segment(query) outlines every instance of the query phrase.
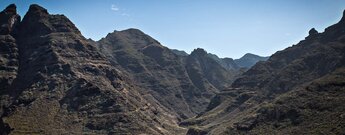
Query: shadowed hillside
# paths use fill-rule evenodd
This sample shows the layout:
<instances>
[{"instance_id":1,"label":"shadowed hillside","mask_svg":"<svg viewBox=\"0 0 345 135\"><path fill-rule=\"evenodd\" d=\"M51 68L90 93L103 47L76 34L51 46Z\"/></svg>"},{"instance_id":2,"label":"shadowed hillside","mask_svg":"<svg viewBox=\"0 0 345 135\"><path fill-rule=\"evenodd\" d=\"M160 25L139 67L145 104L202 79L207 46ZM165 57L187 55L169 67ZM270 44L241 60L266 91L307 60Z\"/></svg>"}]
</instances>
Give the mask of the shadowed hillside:
<instances>
[{"instance_id":1,"label":"shadowed hillside","mask_svg":"<svg viewBox=\"0 0 345 135\"><path fill-rule=\"evenodd\" d=\"M126 133L137 134L141 133L156 134L168 134L183 133L184 129L178 127L176 117L157 102L151 101L138 92L138 87L133 85L132 81L116 68L111 63L105 56L98 51L95 44L87 40L82 36L77 28L64 15L50 15L47 10L37 5L31 5L29 10L20 23L17 14L15 5L11 5L0 13L1 19L10 19L2 22L0 41L2 49L1 56L1 84L1 101L2 107L1 112L2 120L0 125L2 134L7 134L10 130L12 134L121 134Z\"/></svg>"},{"instance_id":2,"label":"shadowed hillside","mask_svg":"<svg viewBox=\"0 0 345 135\"><path fill-rule=\"evenodd\" d=\"M274 54L266 61L257 63L240 77L234 81L231 87L226 89L217 95L212 99L207 111L198 116L185 121L180 124L190 128L187 134L283 134L345 134L343 114L345 109L341 103L344 99L343 96L345 75L344 77L345 55L345 16L336 24L325 29L325 32L319 33L314 29L309 30L309 36L297 44L278 52Z\"/></svg>"},{"instance_id":3,"label":"shadowed hillside","mask_svg":"<svg viewBox=\"0 0 345 135\"><path fill-rule=\"evenodd\" d=\"M141 31L133 28L121 31L115 31L98 41L85 38L78 29L66 16L49 14L48 10L36 4L31 5L22 20L17 13L16 5L11 4L0 13L0 134L105 134L194 135L261 134L345 134L345 94L345 11L342 19L337 23L325 29L322 34L311 28L308 36L297 44L277 52L269 57L263 57L248 53L239 59L221 58L201 48L196 48L189 54L182 51L167 48L158 41Z\"/></svg>"}]
</instances>

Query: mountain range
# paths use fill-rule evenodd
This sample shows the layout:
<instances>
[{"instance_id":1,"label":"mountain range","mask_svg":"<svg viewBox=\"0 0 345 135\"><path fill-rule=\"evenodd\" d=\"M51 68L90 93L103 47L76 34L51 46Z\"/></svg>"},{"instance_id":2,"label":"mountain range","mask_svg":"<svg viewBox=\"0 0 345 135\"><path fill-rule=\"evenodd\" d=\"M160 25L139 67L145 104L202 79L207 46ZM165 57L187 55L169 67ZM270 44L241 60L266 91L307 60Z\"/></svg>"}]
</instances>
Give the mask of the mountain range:
<instances>
[{"instance_id":1,"label":"mountain range","mask_svg":"<svg viewBox=\"0 0 345 135\"><path fill-rule=\"evenodd\" d=\"M195 117L186 120L179 124L186 127L190 127L189 134L290 134L345 134L344 116L345 107L340 103L344 101L345 79L344 73L345 59L345 10L343 18L337 23L325 29L324 33L319 33L313 27L309 32L308 36L297 44L275 53L266 61L259 62L235 80L230 87L219 93L212 99L209 105L208 110Z\"/></svg>"},{"instance_id":2,"label":"mountain range","mask_svg":"<svg viewBox=\"0 0 345 135\"><path fill-rule=\"evenodd\" d=\"M121 31L114 31L98 41L85 38L78 29L66 16L49 14L48 10L36 4L31 5L22 20L17 13L15 4L11 4L0 13L0 99L1 103L0 114L0 134L12 134L158 134L174 135L233 134L345 134L345 108L342 104L345 100L344 96L345 84L345 20L344 16L337 24L328 27L322 34L311 28L308 36L297 44L277 52L269 57L263 57L248 53L239 59L221 58L200 48L195 49L189 54L183 51L166 48L161 43L138 29L129 29Z\"/></svg>"}]
</instances>

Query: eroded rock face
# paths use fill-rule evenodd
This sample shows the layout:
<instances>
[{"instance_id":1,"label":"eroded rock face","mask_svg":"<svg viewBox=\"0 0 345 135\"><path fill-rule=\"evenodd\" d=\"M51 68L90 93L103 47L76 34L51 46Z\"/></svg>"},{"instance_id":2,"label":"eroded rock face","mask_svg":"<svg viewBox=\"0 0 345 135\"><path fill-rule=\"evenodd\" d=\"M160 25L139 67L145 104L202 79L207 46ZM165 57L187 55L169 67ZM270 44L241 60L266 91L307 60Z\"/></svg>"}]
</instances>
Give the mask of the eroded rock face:
<instances>
[{"instance_id":1,"label":"eroded rock face","mask_svg":"<svg viewBox=\"0 0 345 135\"><path fill-rule=\"evenodd\" d=\"M204 49L198 48L192 52L190 56L187 57L186 62L186 68L189 75L191 77L194 84L196 86L200 89L206 91L211 91L215 89L220 89L220 90L226 87L226 85L229 85L235 77L237 73L233 70L228 70L224 67L221 65L211 57L209 55ZM209 82L210 83L205 83L205 82Z\"/></svg>"},{"instance_id":2,"label":"eroded rock face","mask_svg":"<svg viewBox=\"0 0 345 135\"><path fill-rule=\"evenodd\" d=\"M19 20L20 22L20 17L16 12L16 7L13 3L6 8L6 9L1 12L0 13L0 19L1 17L0 24L0 71L1 69L0 78L0 93L4 93L12 83L16 76L18 68L18 50L16 40L13 36L13 32L18 28Z\"/></svg>"},{"instance_id":3,"label":"eroded rock face","mask_svg":"<svg viewBox=\"0 0 345 135\"><path fill-rule=\"evenodd\" d=\"M18 50L16 40L10 35L0 35L0 72L1 70L0 77L0 93L5 93L8 89L11 84L16 77L18 69L19 62L18 61Z\"/></svg>"},{"instance_id":4,"label":"eroded rock face","mask_svg":"<svg viewBox=\"0 0 345 135\"><path fill-rule=\"evenodd\" d=\"M1 59L1 72L0 76L1 82L1 95L1 102L2 106L1 113L1 133L5 134L12 129L11 134L16 134L20 133L29 134L138 134L144 133L147 134L163 134L184 133L185 129L178 127L176 118L157 102L148 96L144 97L137 91L138 89L129 78L111 64L111 62L102 54L98 50L94 42L85 39L71 21L63 15L50 15L47 10L37 5L31 5L22 22L20 22L15 36L8 35L0 35ZM4 10L13 12L13 6L8 6L11 8Z\"/></svg>"},{"instance_id":5,"label":"eroded rock face","mask_svg":"<svg viewBox=\"0 0 345 135\"><path fill-rule=\"evenodd\" d=\"M254 54L248 53L246 54L242 57L238 59L236 59L234 60L236 64L240 67L245 68L250 68L256 64L257 63L261 61L265 61L270 57L262 57Z\"/></svg>"},{"instance_id":6,"label":"eroded rock face","mask_svg":"<svg viewBox=\"0 0 345 135\"><path fill-rule=\"evenodd\" d=\"M16 39L14 37L15 32L18 28L20 17L16 12L16 6L14 4L10 5L4 10L0 13L0 107L1 105L0 112L1 117L5 112L5 107L8 107L10 104L10 98L9 94L12 90L10 88L17 76L19 63L19 55L17 43ZM11 131L10 126L1 119L0 122L0 133L7 134Z\"/></svg>"},{"instance_id":7,"label":"eroded rock face","mask_svg":"<svg viewBox=\"0 0 345 135\"><path fill-rule=\"evenodd\" d=\"M22 22L21 23L20 32L20 36L30 36L30 37L48 34L54 32L70 32L76 34L80 34L80 32L75 26L68 18L63 15L50 15L47 10L43 8L38 5L32 4L34 5L31 5L27 13L24 17Z\"/></svg>"},{"instance_id":8,"label":"eroded rock face","mask_svg":"<svg viewBox=\"0 0 345 135\"><path fill-rule=\"evenodd\" d=\"M5 8L1 13L0 11L0 19L1 17L0 24L0 35L6 35L15 32L18 26L20 21L20 17L17 13L16 10L16 6L13 4L12 4Z\"/></svg>"}]
</instances>

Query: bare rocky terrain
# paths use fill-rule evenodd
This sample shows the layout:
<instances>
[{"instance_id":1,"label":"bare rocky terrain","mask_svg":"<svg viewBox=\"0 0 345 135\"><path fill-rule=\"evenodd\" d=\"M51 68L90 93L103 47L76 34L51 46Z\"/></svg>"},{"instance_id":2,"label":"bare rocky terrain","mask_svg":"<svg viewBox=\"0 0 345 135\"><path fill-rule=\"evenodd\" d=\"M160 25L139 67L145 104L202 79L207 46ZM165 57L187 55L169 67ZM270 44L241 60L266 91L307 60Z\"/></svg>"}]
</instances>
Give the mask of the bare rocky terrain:
<instances>
[{"instance_id":1,"label":"bare rocky terrain","mask_svg":"<svg viewBox=\"0 0 345 135\"><path fill-rule=\"evenodd\" d=\"M0 134L134 134L166 135L247 134L345 134L345 110L344 104L345 76L345 16L336 24L326 28L322 34L311 28L308 36L297 44L277 52L269 57L262 57L248 53L239 59L221 58L201 48L197 48L189 54L182 51L169 49L153 38L138 29L129 29L121 31L115 31L98 41L86 39L70 20L66 16L49 14L48 10L36 4L30 6L23 19L17 14L16 5L12 4L0 13L0 99L1 103L0 112Z\"/></svg>"},{"instance_id":2,"label":"bare rocky terrain","mask_svg":"<svg viewBox=\"0 0 345 135\"><path fill-rule=\"evenodd\" d=\"M344 77L345 56L345 11L343 17L338 23L326 28L323 33L317 32L314 28L309 31L309 35L297 44L275 53L266 61L259 62L234 81L230 87L220 92L212 99L207 111L204 112L197 116L184 121L180 125L191 128L187 134L293 134L345 134L344 119L345 107L340 103L344 101L345 75Z\"/></svg>"}]
</instances>

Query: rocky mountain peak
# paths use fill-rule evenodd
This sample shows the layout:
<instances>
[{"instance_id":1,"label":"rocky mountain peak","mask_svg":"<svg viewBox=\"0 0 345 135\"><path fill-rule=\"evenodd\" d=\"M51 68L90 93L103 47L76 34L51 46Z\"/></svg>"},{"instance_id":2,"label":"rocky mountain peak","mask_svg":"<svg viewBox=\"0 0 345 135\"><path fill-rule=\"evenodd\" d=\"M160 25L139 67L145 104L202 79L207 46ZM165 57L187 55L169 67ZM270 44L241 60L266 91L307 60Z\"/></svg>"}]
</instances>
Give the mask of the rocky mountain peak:
<instances>
[{"instance_id":1,"label":"rocky mountain peak","mask_svg":"<svg viewBox=\"0 0 345 135\"><path fill-rule=\"evenodd\" d=\"M242 58L255 57L257 57L257 55L250 53L246 53Z\"/></svg>"},{"instance_id":2,"label":"rocky mountain peak","mask_svg":"<svg viewBox=\"0 0 345 135\"><path fill-rule=\"evenodd\" d=\"M62 15L52 15L48 13L47 9L44 8L36 4L32 4L24 17L22 22L20 26L21 32L20 34L23 36L28 35L32 36L33 35L43 35L54 32L71 32L76 34L81 35L79 30L76 27L66 16Z\"/></svg>"},{"instance_id":3,"label":"rocky mountain peak","mask_svg":"<svg viewBox=\"0 0 345 135\"><path fill-rule=\"evenodd\" d=\"M36 4L32 4L32 6L31 4L27 13L28 14L45 15L43 14L48 15L49 14L47 10L47 9L44 8Z\"/></svg>"},{"instance_id":4,"label":"rocky mountain peak","mask_svg":"<svg viewBox=\"0 0 345 135\"><path fill-rule=\"evenodd\" d=\"M309 32L309 35L304 39L311 39L317 37L319 33L315 28L311 28L313 29L309 30L308 34Z\"/></svg>"},{"instance_id":5,"label":"rocky mountain peak","mask_svg":"<svg viewBox=\"0 0 345 135\"><path fill-rule=\"evenodd\" d=\"M107 33L109 34L105 37L109 39L109 38L113 38L113 36L120 33L121 34L127 35L130 36L135 36L139 37L142 36L146 36L146 34L140 30L138 29L132 28L128 28L130 29L126 29L121 31L114 30L113 32L109 33Z\"/></svg>"},{"instance_id":6,"label":"rocky mountain peak","mask_svg":"<svg viewBox=\"0 0 345 135\"><path fill-rule=\"evenodd\" d=\"M16 9L16 5L14 4L10 4L10 5L6 7L3 11L4 12L12 14L17 14Z\"/></svg>"},{"instance_id":7,"label":"rocky mountain peak","mask_svg":"<svg viewBox=\"0 0 345 135\"><path fill-rule=\"evenodd\" d=\"M207 55L207 52L202 48L196 48L198 49L194 49L191 53L192 56L196 55L199 56Z\"/></svg>"},{"instance_id":8,"label":"rocky mountain peak","mask_svg":"<svg viewBox=\"0 0 345 135\"><path fill-rule=\"evenodd\" d=\"M16 9L16 5L14 4L12 4L7 7L1 12L0 13L0 35L4 35L12 33L14 30L18 25L20 20L20 16L18 15Z\"/></svg>"},{"instance_id":9,"label":"rocky mountain peak","mask_svg":"<svg viewBox=\"0 0 345 135\"><path fill-rule=\"evenodd\" d=\"M128 29L120 31L115 31L111 33L107 33L109 34L104 38L99 41L103 42L106 41L111 43L114 45L118 45L126 47L138 49L142 49L148 46L154 45L159 46L161 46L159 42L143 32L138 29L137 29L132 28Z\"/></svg>"},{"instance_id":10,"label":"rocky mountain peak","mask_svg":"<svg viewBox=\"0 0 345 135\"><path fill-rule=\"evenodd\" d=\"M251 53L247 53L240 58L241 59L254 59L262 57Z\"/></svg>"},{"instance_id":11,"label":"rocky mountain peak","mask_svg":"<svg viewBox=\"0 0 345 135\"><path fill-rule=\"evenodd\" d=\"M318 34L318 32L315 28L311 28L313 29L309 30L309 35L314 35Z\"/></svg>"},{"instance_id":12,"label":"rocky mountain peak","mask_svg":"<svg viewBox=\"0 0 345 135\"><path fill-rule=\"evenodd\" d=\"M129 28L129 29L122 31L125 32L135 35L140 35L145 34L145 33L138 29L133 28Z\"/></svg>"},{"instance_id":13,"label":"rocky mountain peak","mask_svg":"<svg viewBox=\"0 0 345 135\"><path fill-rule=\"evenodd\" d=\"M250 53L246 53L245 55L238 59L236 59L234 60L236 64L240 67L244 67L249 68L256 64L259 61L265 61L269 58L267 57L263 57Z\"/></svg>"},{"instance_id":14,"label":"rocky mountain peak","mask_svg":"<svg viewBox=\"0 0 345 135\"><path fill-rule=\"evenodd\" d=\"M121 35L123 37L133 37L133 36L137 38L143 37L147 35L146 34L138 29L133 28L129 28L131 29L128 29L120 31L114 30L113 32L106 34L108 35L104 38L107 39L112 39L116 38Z\"/></svg>"}]
</instances>

